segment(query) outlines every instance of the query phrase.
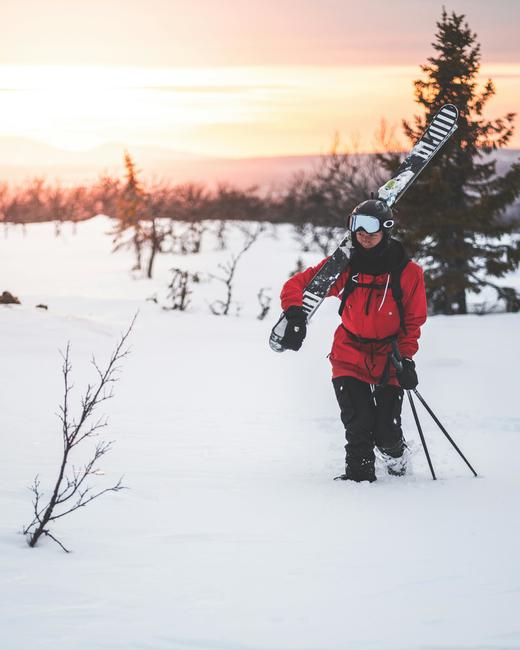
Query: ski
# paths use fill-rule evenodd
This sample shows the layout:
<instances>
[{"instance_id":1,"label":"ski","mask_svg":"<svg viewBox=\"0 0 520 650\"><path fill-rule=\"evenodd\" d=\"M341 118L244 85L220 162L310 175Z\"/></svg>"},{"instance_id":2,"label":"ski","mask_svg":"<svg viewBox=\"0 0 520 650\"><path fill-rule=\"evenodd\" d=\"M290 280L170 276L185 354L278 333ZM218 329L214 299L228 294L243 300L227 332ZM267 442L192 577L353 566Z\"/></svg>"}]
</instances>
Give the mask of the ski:
<instances>
[{"instance_id":1,"label":"ski","mask_svg":"<svg viewBox=\"0 0 520 650\"><path fill-rule=\"evenodd\" d=\"M390 207L396 203L417 178L436 154L453 134L457 128L458 110L454 105L448 104L442 107L434 117L422 136L402 163L392 178L383 185L378 191L378 199L384 200Z\"/></svg>"},{"instance_id":2,"label":"ski","mask_svg":"<svg viewBox=\"0 0 520 650\"><path fill-rule=\"evenodd\" d=\"M421 137L401 164L392 178L379 188L377 198L386 202L389 206L393 206L413 183L428 164L457 129L458 110L453 104L446 104L435 115ZM309 321L326 297L330 288L348 266L353 244L350 229L339 245L326 262L307 285L303 293L303 308ZM277 352L282 352L286 349L281 344L287 324L283 311L271 332L269 342L270 348Z\"/></svg>"}]
</instances>

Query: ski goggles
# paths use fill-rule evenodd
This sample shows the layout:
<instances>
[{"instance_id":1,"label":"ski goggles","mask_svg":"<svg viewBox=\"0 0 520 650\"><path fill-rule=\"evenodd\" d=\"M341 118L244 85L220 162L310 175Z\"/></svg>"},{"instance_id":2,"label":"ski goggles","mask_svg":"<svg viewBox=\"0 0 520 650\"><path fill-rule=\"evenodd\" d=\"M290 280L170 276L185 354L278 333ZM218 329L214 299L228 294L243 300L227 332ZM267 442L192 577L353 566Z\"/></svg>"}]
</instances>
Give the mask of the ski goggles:
<instances>
[{"instance_id":1,"label":"ski goggles","mask_svg":"<svg viewBox=\"0 0 520 650\"><path fill-rule=\"evenodd\" d=\"M353 214L350 219L350 231L355 232L362 230L369 234L374 234L378 232L383 228L391 228L395 222L391 219L387 219L382 225L379 219L373 216L361 214Z\"/></svg>"},{"instance_id":2,"label":"ski goggles","mask_svg":"<svg viewBox=\"0 0 520 650\"><path fill-rule=\"evenodd\" d=\"M350 219L350 229L353 233L359 230L363 230L369 234L374 234L381 230L381 224L379 220L375 217L367 215L359 214L353 214Z\"/></svg>"}]
</instances>

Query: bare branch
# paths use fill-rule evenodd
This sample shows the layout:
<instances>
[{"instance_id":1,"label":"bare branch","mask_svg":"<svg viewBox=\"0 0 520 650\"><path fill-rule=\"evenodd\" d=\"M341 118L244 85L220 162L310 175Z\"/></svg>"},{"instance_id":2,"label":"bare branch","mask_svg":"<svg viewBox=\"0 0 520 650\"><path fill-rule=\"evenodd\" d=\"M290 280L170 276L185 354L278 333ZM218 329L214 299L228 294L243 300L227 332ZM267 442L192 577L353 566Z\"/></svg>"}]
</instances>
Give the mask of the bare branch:
<instances>
[{"instance_id":1,"label":"bare branch","mask_svg":"<svg viewBox=\"0 0 520 650\"><path fill-rule=\"evenodd\" d=\"M49 537L63 549L66 553L70 553L70 550L65 547L60 541L47 530L43 530L43 534L48 537Z\"/></svg>"},{"instance_id":2,"label":"bare branch","mask_svg":"<svg viewBox=\"0 0 520 650\"><path fill-rule=\"evenodd\" d=\"M198 273L194 273L178 268L173 268L169 270L173 273L169 286L168 284L169 292L168 297L171 301L171 307L163 307L166 309L185 311L189 305L192 292L190 288L191 283L196 283L200 281L200 277Z\"/></svg>"},{"instance_id":3,"label":"bare branch","mask_svg":"<svg viewBox=\"0 0 520 650\"><path fill-rule=\"evenodd\" d=\"M264 287L259 290L257 297L259 302L261 310L257 318L260 320L262 320L266 317L270 310L272 299L272 297L266 292L270 291Z\"/></svg>"},{"instance_id":4,"label":"bare branch","mask_svg":"<svg viewBox=\"0 0 520 650\"><path fill-rule=\"evenodd\" d=\"M231 255L230 259L225 264L219 264L218 268L223 272L223 276L213 275L212 278L221 282L226 286L227 294L225 300L217 300L210 304L210 309L213 314L218 315L228 315L233 302L232 300L233 284L237 266L242 256L248 251L258 238L265 228L261 223L254 228L243 226L241 230L244 236L242 247L236 254Z\"/></svg>"},{"instance_id":5,"label":"bare branch","mask_svg":"<svg viewBox=\"0 0 520 650\"><path fill-rule=\"evenodd\" d=\"M82 442L98 435L109 423L104 415L94 421L90 419L96 409L104 402L113 397L113 385L118 381L121 368L120 363L128 354L127 341L135 323L137 313L126 332L123 333L104 370L99 367L93 357L92 362L98 376L98 382L94 385L89 384L80 400L81 408L79 418L71 420L69 404L71 387L70 378L71 369L70 356L70 343L68 343L63 357L62 371L64 382L64 391L63 402L58 411L58 418L62 426L63 450L58 475L50 498L45 505L41 505L43 494L40 489L40 477L36 476L30 489L33 494L33 520L22 530L28 538L29 546L34 547L42 535L50 537L65 551L69 552L60 541L49 532L47 525L73 512L108 492L117 492L124 488L121 479L114 485L95 492L87 482L88 478L102 474L97 464L111 449L113 441L98 441L88 462L80 468L69 464L71 452ZM68 502L74 504L64 510L59 507Z\"/></svg>"},{"instance_id":6,"label":"bare branch","mask_svg":"<svg viewBox=\"0 0 520 650\"><path fill-rule=\"evenodd\" d=\"M98 498L108 492L117 492L128 488L122 484L123 477L121 477L115 485L104 489L87 497L91 491L90 486L79 492L79 498L75 504L67 510L51 517L48 521L54 521L83 507L92 501Z\"/></svg>"}]
</instances>

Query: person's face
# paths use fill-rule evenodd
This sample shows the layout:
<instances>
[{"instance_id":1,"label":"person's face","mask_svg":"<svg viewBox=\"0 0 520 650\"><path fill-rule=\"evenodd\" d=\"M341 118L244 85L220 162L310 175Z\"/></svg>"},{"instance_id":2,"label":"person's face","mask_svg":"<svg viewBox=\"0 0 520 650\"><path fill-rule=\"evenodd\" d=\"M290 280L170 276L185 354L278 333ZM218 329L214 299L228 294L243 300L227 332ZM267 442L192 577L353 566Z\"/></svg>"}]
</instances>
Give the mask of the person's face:
<instances>
[{"instance_id":1,"label":"person's face","mask_svg":"<svg viewBox=\"0 0 520 650\"><path fill-rule=\"evenodd\" d=\"M356 233L357 240L361 245L365 249L370 249L375 247L382 241L383 237L383 233L381 230L375 233L371 234L366 233L364 230L357 230Z\"/></svg>"}]
</instances>

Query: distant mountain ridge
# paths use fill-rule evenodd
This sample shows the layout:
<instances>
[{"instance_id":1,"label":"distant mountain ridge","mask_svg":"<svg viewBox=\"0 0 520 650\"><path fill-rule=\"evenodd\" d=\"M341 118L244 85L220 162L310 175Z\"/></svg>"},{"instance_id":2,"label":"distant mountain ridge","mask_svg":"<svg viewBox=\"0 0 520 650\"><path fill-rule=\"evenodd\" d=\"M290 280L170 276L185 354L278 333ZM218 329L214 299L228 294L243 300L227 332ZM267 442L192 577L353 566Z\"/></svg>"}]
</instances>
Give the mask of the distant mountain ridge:
<instances>
[{"instance_id":1,"label":"distant mountain ridge","mask_svg":"<svg viewBox=\"0 0 520 650\"><path fill-rule=\"evenodd\" d=\"M318 154L243 158L217 158L152 146L137 146L127 147L119 143L107 143L86 151L63 150L41 142L23 138L0 137L0 181L18 183L36 176L44 177L52 181L59 179L66 184L91 182L104 173L119 175L123 173L123 157L125 150L129 150L144 178L167 178L176 183L191 181L206 184L231 183L241 186L258 185L262 187L279 187L297 173L303 171L310 171L318 165L323 156ZM496 152L498 172L502 173L520 158L520 150L503 149Z\"/></svg>"},{"instance_id":2,"label":"distant mountain ridge","mask_svg":"<svg viewBox=\"0 0 520 650\"><path fill-rule=\"evenodd\" d=\"M30 166L54 166L62 164L79 165L92 164L97 165L102 164L121 164L123 153L127 147L121 143L113 142L107 143L85 150L78 150L58 148L43 142L27 138L9 137L0 137L0 166L27 166L27 159L31 160ZM190 153L177 151L167 148L148 146L138 146L130 148L143 157L158 160L185 160L204 159L205 157Z\"/></svg>"}]
</instances>

